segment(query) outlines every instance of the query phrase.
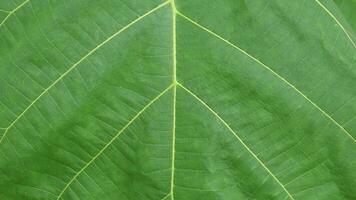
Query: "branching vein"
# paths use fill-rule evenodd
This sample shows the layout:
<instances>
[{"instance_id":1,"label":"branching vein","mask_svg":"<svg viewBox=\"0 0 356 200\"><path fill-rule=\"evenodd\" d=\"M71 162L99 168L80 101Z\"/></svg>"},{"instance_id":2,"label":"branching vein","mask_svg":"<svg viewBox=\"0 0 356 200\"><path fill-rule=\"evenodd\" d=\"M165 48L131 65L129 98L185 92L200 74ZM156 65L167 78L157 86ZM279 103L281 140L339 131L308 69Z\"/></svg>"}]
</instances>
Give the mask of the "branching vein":
<instances>
[{"instance_id":1,"label":"branching vein","mask_svg":"<svg viewBox=\"0 0 356 200\"><path fill-rule=\"evenodd\" d=\"M93 156L91 160L87 162L85 166L81 168L65 186L60 193L57 198L57 200L59 200L62 196L64 193L78 176L89 166L109 147L127 128L139 117L155 102L168 91L173 87L175 86L173 84L166 88L166 89L153 99L141 110L121 129L95 156Z\"/></svg>"},{"instance_id":2,"label":"branching vein","mask_svg":"<svg viewBox=\"0 0 356 200\"><path fill-rule=\"evenodd\" d=\"M0 12L8 13L12 12L10 11L0 9Z\"/></svg>"},{"instance_id":3,"label":"branching vein","mask_svg":"<svg viewBox=\"0 0 356 200\"><path fill-rule=\"evenodd\" d=\"M53 82L18 115L14 121L6 128L0 128L0 130L5 130L0 139L0 145L7 133L25 114L39 100L52 88L78 66L82 62L114 38L147 16L164 6L170 4L172 8L172 33L173 43L172 47L173 61L173 65L172 84L160 93L145 106L124 126L118 131L116 135L79 170L75 174L63 188L57 197L57 200L61 199L63 195L75 180L117 139L129 128L132 123L137 119L153 104L172 88L173 90L173 105L172 142L172 162L170 192L161 199L165 200L169 197L174 200L174 184L175 162L176 107L176 103L177 87L179 87L191 95L196 99L218 119L234 136L243 146L260 164L284 190L287 195L286 197L294 200L293 196L279 180L249 147L245 143L234 130L230 127L226 121L205 102L185 86L177 82L176 68L177 64L176 57L176 16L178 15L200 28L238 50L265 68L302 96L335 124L355 142L356 141L349 132L327 113L292 84L276 72L253 56L236 45L181 13L176 9L174 0L168 0L134 20L102 42L82 57L67 70L62 74ZM337 19L319 0L315 0L335 21L341 28L356 49L356 45L347 31ZM0 27L18 10L29 2L31 0L26 0L11 11L0 10L9 14L0 22Z\"/></svg>"},{"instance_id":4,"label":"branching vein","mask_svg":"<svg viewBox=\"0 0 356 200\"><path fill-rule=\"evenodd\" d=\"M241 52L259 64L281 80L290 87L292 88L299 94L315 107L324 115L328 118L336 125L350 138L355 142L356 142L355 138L341 125L330 115L315 103L310 99L291 83L283 77L266 65L256 58L239 47L231 42L212 31L205 27L201 25L195 21L178 11L177 10L177 14L188 21L205 31L209 33L219 39Z\"/></svg>"},{"instance_id":5,"label":"branching vein","mask_svg":"<svg viewBox=\"0 0 356 200\"><path fill-rule=\"evenodd\" d=\"M330 16L338 25L346 35L352 44L355 49L356 47L356 45L351 36L348 32L336 17L318 0L315 0L320 7L327 12L328 16L329 14Z\"/></svg>"},{"instance_id":6,"label":"branching vein","mask_svg":"<svg viewBox=\"0 0 356 200\"><path fill-rule=\"evenodd\" d=\"M166 200L171 194L170 193L168 194L164 197L160 200Z\"/></svg>"},{"instance_id":7,"label":"branching vein","mask_svg":"<svg viewBox=\"0 0 356 200\"><path fill-rule=\"evenodd\" d=\"M155 12L155 11L169 3L169 1L166 2L161 4L155 8L149 11L143 15L137 18L133 21L112 35L104 41L98 45L80 59L61 75L48 87L36 98L32 101L26 109L20 114L17 117L5 130L4 134L1 136L0 141L0 145L7 133L24 114L43 96L52 88L66 76L82 62L95 52L114 38L147 16Z\"/></svg>"},{"instance_id":8,"label":"branching vein","mask_svg":"<svg viewBox=\"0 0 356 200\"><path fill-rule=\"evenodd\" d=\"M11 11L7 11L1 10L4 12L8 12L8 14L3 20L0 24L0 27L7 21L9 17L10 17L18 10L30 1L31 0L25 0L24 2L19 5L14 9Z\"/></svg>"},{"instance_id":9,"label":"branching vein","mask_svg":"<svg viewBox=\"0 0 356 200\"><path fill-rule=\"evenodd\" d=\"M217 112L216 112L206 103L195 94L187 88L181 84L178 84L179 86L195 98L202 104L223 123L236 138L246 149L262 166L273 178L283 189L286 192L290 199L294 200L293 196L290 193L286 188L279 180L267 167L258 157L244 142L233 129L229 126L227 122L221 118Z\"/></svg>"}]
</instances>

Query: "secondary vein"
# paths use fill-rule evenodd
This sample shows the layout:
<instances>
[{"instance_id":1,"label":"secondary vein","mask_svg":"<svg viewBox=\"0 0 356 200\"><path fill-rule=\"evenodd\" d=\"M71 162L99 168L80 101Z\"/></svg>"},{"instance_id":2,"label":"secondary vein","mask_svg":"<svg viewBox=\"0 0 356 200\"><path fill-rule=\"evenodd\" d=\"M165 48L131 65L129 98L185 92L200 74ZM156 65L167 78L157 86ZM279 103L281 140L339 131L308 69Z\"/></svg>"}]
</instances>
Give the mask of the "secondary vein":
<instances>
[{"instance_id":1,"label":"secondary vein","mask_svg":"<svg viewBox=\"0 0 356 200\"><path fill-rule=\"evenodd\" d=\"M62 196L64 193L78 176L100 156L116 139L142 114L146 110L155 102L168 91L173 87L175 86L172 84L163 91L153 99L142 109L119 131L96 155L92 157L92 159L87 162L72 178L65 186L61 191L57 198L57 200L59 200Z\"/></svg>"},{"instance_id":2,"label":"secondary vein","mask_svg":"<svg viewBox=\"0 0 356 200\"><path fill-rule=\"evenodd\" d=\"M304 98L315 107L324 115L328 118L336 125L350 138L356 143L356 139L341 125L330 115L315 103L309 98L301 91L295 86L283 77L259 60L236 45L232 43L226 39L207 28L190 18L178 11L177 10L177 14L186 20L193 24L212 35L238 50L259 64L281 80L290 87L292 88L300 95Z\"/></svg>"},{"instance_id":3,"label":"secondary vein","mask_svg":"<svg viewBox=\"0 0 356 200\"><path fill-rule=\"evenodd\" d=\"M327 12L328 16L329 14L330 16L338 25L346 35L351 42L354 48L356 48L356 44L355 43L351 37L351 36L348 32L335 16L334 17L333 13L326 8L319 0L315 0L320 7Z\"/></svg>"},{"instance_id":4,"label":"secondary vein","mask_svg":"<svg viewBox=\"0 0 356 200\"><path fill-rule=\"evenodd\" d=\"M194 93L187 88L183 85L179 83L178 84L179 86L195 98L203 105L217 118L221 121L236 138L245 148L262 166L273 178L283 189L287 194L290 199L294 200L293 196L290 193L286 188L279 180L268 168L258 157L245 143L238 135L228 124L220 115L216 112L206 103Z\"/></svg>"},{"instance_id":5,"label":"secondary vein","mask_svg":"<svg viewBox=\"0 0 356 200\"><path fill-rule=\"evenodd\" d=\"M98 45L81 58L75 63L66 71L61 75L50 85L36 98L30 103L28 107L26 107L24 111L18 115L16 119L6 128L4 134L1 136L0 141L0 145L7 133L22 116L43 96L52 88L66 76L73 70L82 62L95 52L114 38L131 27L132 26L143 19L147 16L153 13L162 7L168 4L170 2L168 1L163 3L151 10L147 12L143 15L137 18L130 23L125 26Z\"/></svg>"},{"instance_id":6,"label":"secondary vein","mask_svg":"<svg viewBox=\"0 0 356 200\"><path fill-rule=\"evenodd\" d=\"M0 24L0 27L7 21L9 17L10 17L18 10L30 1L31 0L26 0L14 9L13 10L8 12L8 14ZM4 11L3 9L2 11Z\"/></svg>"}]
</instances>

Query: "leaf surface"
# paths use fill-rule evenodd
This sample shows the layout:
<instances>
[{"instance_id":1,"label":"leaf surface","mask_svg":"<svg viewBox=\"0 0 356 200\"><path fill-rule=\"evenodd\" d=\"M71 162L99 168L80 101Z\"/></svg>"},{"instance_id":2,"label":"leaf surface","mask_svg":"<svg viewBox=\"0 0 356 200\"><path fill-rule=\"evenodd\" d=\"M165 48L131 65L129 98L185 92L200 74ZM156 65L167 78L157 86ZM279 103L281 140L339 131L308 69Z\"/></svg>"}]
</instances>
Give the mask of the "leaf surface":
<instances>
[{"instance_id":1,"label":"leaf surface","mask_svg":"<svg viewBox=\"0 0 356 200\"><path fill-rule=\"evenodd\" d=\"M67 1L21 0L17 1L1 0L0 8L0 199L9 200L31 199L72 200L114 200L221 200L251 199L300 200L343 200L356 198L356 97L356 73L355 16L351 12L356 5L354 0L262 1L223 0L206 2L202 0L92 1L77 0Z\"/></svg>"}]
</instances>

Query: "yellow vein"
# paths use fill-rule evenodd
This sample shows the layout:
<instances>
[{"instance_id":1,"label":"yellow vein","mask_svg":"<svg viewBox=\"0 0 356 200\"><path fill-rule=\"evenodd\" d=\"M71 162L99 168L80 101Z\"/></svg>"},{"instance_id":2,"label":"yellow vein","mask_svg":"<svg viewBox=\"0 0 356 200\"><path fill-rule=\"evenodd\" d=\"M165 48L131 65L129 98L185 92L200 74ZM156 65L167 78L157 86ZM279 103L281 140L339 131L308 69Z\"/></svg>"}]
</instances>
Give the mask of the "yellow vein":
<instances>
[{"instance_id":1,"label":"yellow vein","mask_svg":"<svg viewBox=\"0 0 356 200\"><path fill-rule=\"evenodd\" d=\"M174 0L171 0L172 13L172 17L173 35L172 33L173 41L173 72L173 81L175 84L176 80L176 17L177 11L176 9Z\"/></svg>"},{"instance_id":2,"label":"yellow vein","mask_svg":"<svg viewBox=\"0 0 356 200\"><path fill-rule=\"evenodd\" d=\"M129 28L133 25L162 7L169 3L169 1L166 2L149 11L143 15L137 18L133 21L112 35L104 41L98 45L74 64L65 72L60 76L35 99L30 104L11 124L7 127L4 133L0 139L0 144L6 135L9 129L27 112L36 102L54 86L60 81L83 61L100 48L110 41L115 37Z\"/></svg>"},{"instance_id":3,"label":"yellow vein","mask_svg":"<svg viewBox=\"0 0 356 200\"><path fill-rule=\"evenodd\" d=\"M171 173L171 177L170 192L172 200L174 200L174 185L175 167L175 155L176 131L176 96L177 84L175 83L173 83L173 120L172 137L172 159L171 168L172 166Z\"/></svg>"},{"instance_id":4,"label":"yellow vein","mask_svg":"<svg viewBox=\"0 0 356 200\"><path fill-rule=\"evenodd\" d=\"M160 200L164 200L171 195L170 193L168 194L164 197Z\"/></svg>"},{"instance_id":5,"label":"yellow vein","mask_svg":"<svg viewBox=\"0 0 356 200\"><path fill-rule=\"evenodd\" d=\"M12 12L10 11L0 9L0 12L8 13Z\"/></svg>"},{"instance_id":6,"label":"yellow vein","mask_svg":"<svg viewBox=\"0 0 356 200\"><path fill-rule=\"evenodd\" d=\"M5 23L10 16L11 16L19 9L29 2L31 0L27 0L25 1L19 5L14 9L12 11L8 12L8 14L0 24L0 27Z\"/></svg>"},{"instance_id":7,"label":"yellow vein","mask_svg":"<svg viewBox=\"0 0 356 200\"><path fill-rule=\"evenodd\" d=\"M354 48L356 48L356 44L355 43L348 32L335 16L318 0L315 0L320 7L324 9L327 13L329 15L333 18L333 19L343 31L351 42L353 44Z\"/></svg>"},{"instance_id":8,"label":"yellow vein","mask_svg":"<svg viewBox=\"0 0 356 200\"><path fill-rule=\"evenodd\" d=\"M172 47L173 59L173 82L174 86L173 103L173 119L172 138L172 160L171 167L172 165L171 174L171 183L170 187L171 200L174 200L174 186L175 166L175 142L176 122L176 91L177 87L176 70L176 9L174 0L171 0L172 18L172 39L173 43Z\"/></svg>"},{"instance_id":9,"label":"yellow vein","mask_svg":"<svg viewBox=\"0 0 356 200\"><path fill-rule=\"evenodd\" d=\"M287 189L286 188L279 180L267 167L257 156L243 141L233 129L220 117L218 113L217 113L206 103L195 94L187 88L181 84L179 82L178 84L179 86L195 98L202 104L219 119L229 130L237 139L247 150L265 169L275 180L284 190L291 199L294 200L294 199Z\"/></svg>"},{"instance_id":10,"label":"yellow vein","mask_svg":"<svg viewBox=\"0 0 356 200\"><path fill-rule=\"evenodd\" d=\"M178 11L176 13L188 21L200 28L214 36L223 41L234 48L238 50L262 66L273 74L292 88L309 102L328 118L335 124L349 137L355 142L356 142L356 141L350 133L342 126L332 117L315 103L305 95L297 88L283 77L266 65L239 47L222 37L205 27L196 22Z\"/></svg>"},{"instance_id":11,"label":"yellow vein","mask_svg":"<svg viewBox=\"0 0 356 200\"><path fill-rule=\"evenodd\" d=\"M155 102L168 91L175 85L172 84L169 86L157 96L153 99L141 110L119 131L92 159L74 175L72 179L68 182L58 196L57 199L58 200L61 198L64 193L78 176L105 151L123 132L146 110Z\"/></svg>"}]
</instances>

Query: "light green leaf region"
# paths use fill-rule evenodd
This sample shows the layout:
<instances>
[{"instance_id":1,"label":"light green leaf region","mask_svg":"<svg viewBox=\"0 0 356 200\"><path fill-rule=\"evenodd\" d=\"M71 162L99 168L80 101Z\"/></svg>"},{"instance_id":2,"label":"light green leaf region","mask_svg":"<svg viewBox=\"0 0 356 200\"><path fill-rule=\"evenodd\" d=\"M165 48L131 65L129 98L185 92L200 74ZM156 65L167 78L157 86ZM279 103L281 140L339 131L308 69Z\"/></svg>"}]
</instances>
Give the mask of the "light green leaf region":
<instances>
[{"instance_id":1,"label":"light green leaf region","mask_svg":"<svg viewBox=\"0 0 356 200\"><path fill-rule=\"evenodd\" d=\"M356 200L356 60L354 0L303 0L299 1L223 0L214 1L198 0L51 0L0 0L0 200L238 200Z\"/></svg>"}]
</instances>

